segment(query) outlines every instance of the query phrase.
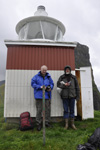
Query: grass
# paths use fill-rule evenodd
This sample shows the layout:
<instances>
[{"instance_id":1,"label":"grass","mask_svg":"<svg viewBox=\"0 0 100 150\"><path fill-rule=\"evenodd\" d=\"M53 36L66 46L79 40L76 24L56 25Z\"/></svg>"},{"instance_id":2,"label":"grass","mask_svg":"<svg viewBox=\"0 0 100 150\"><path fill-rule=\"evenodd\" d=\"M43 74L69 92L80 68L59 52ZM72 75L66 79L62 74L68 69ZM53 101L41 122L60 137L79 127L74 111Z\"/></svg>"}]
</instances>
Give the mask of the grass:
<instances>
[{"instance_id":1,"label":"grass","mask_svg":"<svg viewBox=\"0 0 100 150\"><path fill-rule=\"evenodd\" d=\"M44 147L43 144L43 131L42 129L39 133L36 129L36 127L32 130L27 131L23 131L17 130L18 128L18 124L14 124L6 123L4 117L3 118L4 102L4 85L3 85L1 86L0 87L0 128L0 150L76 150L78 144L83 144L87 142L89 136L93 133L96 128L100 126L100 111L95 111L95 118L93 119L89 119L82 121L75 121L76 127L77 125L78 130L75 131L70 128L67 130L64 129L64 122L57 123L53 123L53 128L46 128L46 143Z\"/></svg>"}]
</instances>

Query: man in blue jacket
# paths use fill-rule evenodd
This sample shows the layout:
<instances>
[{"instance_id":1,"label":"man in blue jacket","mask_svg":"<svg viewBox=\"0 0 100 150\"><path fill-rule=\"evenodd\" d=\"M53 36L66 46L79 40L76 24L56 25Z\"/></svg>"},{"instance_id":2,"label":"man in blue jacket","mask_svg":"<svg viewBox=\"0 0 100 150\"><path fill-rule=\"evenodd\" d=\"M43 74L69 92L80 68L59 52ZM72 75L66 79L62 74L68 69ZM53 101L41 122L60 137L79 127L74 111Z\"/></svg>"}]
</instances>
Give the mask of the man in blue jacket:
<instances>
[{"instance_id":1,"label":"man in blue jacket","mask_svg":"<svg viewBox=\"0 0 100 150\"><path fill-rule=\"evenodd\" d=\"M46 127L50 127L51 126L50 123L50 104L51 94L51 90L53 90L53 88L54 84L52 79L50 75L47 71L47 66L43 65L41 68L41 69L31 80L31 85L34 89L34 96L36 100L36 114L37 130L40 131L42 127L41 121L42 122L41 118L42 114L42 107L43 91L43 84L45 87L45 117Z\"/></svg>"}]
</instances>

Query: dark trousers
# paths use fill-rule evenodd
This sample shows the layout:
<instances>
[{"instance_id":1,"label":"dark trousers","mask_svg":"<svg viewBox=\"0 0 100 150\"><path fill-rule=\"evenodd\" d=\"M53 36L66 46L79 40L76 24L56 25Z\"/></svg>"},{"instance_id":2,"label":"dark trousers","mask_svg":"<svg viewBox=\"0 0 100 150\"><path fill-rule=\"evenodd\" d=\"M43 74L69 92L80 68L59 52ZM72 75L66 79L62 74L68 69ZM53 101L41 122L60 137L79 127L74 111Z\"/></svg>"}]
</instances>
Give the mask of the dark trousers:
<instances>
[{"instance_id":1,"label":"dark trousers","mask_svg":"<svg viewBox=\"0 0 100 150\"><path fill-rule=\"evenodd\" d=\"M36 121L37 125L41 124L42 120L42 112L43 104L42 99L36 99ZM47 100L46 98L45 103L45 122L48 123L50 122L50 113L51 107L50 100Z\"/></svg>"},{"instance_id":2,"label":"dark trousers","mask_svg":"<svg viewBox=\"0 0 100 150\"><path fill-rule=\"evenodd\" d=\"M63 99L63 103L64 113L64 119L69 118L74 118L74 113L75 99L73 98L69 99Z\"/></svg>"}]
</instances>

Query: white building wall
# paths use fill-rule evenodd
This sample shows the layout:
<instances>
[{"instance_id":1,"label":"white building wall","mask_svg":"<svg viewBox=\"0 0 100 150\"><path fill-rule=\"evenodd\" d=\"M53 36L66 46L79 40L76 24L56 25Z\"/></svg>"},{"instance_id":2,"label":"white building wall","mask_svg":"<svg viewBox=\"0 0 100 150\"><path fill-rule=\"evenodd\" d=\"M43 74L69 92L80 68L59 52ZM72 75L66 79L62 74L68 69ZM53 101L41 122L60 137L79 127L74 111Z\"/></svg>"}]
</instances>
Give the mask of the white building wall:
<instances>
[{"instance_id":1,"label":"white building wall","mask_svg":"<svg viewBox=\"0 0 100 150\"><path fill-rule=\"evenodd\" d=\"M21 113L25 111L29 111L30 112L32 117L35 117L36 115L36 105L33 92L34 89L31 86L31 80L33 76L37 74L39 70L6 70L6 75L5 92L5 96L4 113L4 117L19 117ZM63 116L63 108L62 101L57 91L57 81L60 76L61 75L65 72L61 71L57 71L51 70L53 71L48 70L54 82L54 88L52 92L51 109L51 116ZM75 71L72 71L73 74L75 74Z\"/></svg>"}]
</instances>

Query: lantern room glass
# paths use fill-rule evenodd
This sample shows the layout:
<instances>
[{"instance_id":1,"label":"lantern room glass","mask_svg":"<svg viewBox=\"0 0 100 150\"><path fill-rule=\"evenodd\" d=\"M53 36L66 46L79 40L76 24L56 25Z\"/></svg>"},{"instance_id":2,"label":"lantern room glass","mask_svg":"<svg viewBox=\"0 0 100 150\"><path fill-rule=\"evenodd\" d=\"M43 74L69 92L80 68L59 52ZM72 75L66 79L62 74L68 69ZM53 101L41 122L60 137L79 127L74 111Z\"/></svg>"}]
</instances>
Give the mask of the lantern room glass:
<instances>
[{"instance_id":1,"label":"lantern room glass","mask_svg":"<svg viewBox=\"0 0 100 150\"><path fill-rule=\"evenodd\" d=\"M26 24L20 29L19 34L19 39L23 39L25 40L30 39L28 40L37 39L45 39L54 40L58 40L56 41L62 40L63 36L61 29L58 27L59 26L55 24L50 22L44 21L33 21L35 22L30 22Z\"/></svg>"}]
</instances>

